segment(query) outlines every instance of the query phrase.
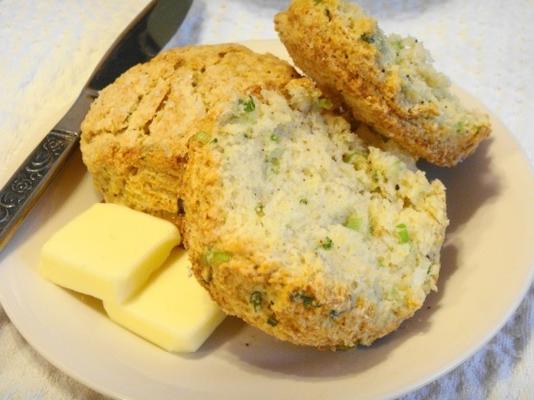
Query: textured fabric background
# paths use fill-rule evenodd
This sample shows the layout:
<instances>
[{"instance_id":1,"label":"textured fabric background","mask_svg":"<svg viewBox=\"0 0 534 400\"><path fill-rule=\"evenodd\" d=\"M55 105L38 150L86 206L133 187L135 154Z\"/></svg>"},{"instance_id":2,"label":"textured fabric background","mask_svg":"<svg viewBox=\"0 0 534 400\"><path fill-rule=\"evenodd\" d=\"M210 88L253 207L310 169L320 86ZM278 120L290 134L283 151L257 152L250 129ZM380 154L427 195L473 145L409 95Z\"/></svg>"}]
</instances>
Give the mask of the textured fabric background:
<instances>
[{"instance_id":1,"label":"textured fabric background","mask_svg":"<svg viewBox=\"0 0 534 400\"><path fill-rule=\"evenodd\" d=\"M43 0L38 2L27 0L0 0L0 186L4 183L34 145L68 108L108 45L133 16L146 4L148 0ZM360 0L361 5L380 19L383 30L411 34L421 39L433 54L438 68L446 72L453 81L483 101L510 129L534 165L534 136L529 119L534 110L534 0L474 0L469 2L458 0ZM534 287L500 333L470 359L442 378L406 396L402 400L440 399L534 399ZM18 333L0 307L0 400L13 399L105 399L102 396L74 381L52 366L32 349ZM210 43L270 38L276 38L272 25L273 13L287 5L286 0L195 0L192 10L171 44Z\"/></svg>"}]
</instances>

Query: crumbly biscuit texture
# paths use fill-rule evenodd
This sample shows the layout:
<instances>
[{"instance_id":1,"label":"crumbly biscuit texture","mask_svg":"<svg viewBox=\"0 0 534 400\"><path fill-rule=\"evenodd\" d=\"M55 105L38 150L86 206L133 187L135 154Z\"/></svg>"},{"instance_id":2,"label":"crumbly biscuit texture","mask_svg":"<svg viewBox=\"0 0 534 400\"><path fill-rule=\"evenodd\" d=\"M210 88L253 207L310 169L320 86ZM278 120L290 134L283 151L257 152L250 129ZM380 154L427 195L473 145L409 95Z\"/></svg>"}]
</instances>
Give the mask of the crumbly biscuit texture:
<instances>
[{"instance_id":1,"label":"crumbly biscuit texture","mask_svg":"<svg viewBox=\"0 0 534 400\"><path fill-rule=\"evenodd\" d=\"M444 186L438 181L430 182L412 163L393 154L365 144L351 129L347 121L330 111L331 104L308 78L292 79L282 90L263 89L256 91L244 91L221 106L222 112L202 134L189 139L189 158L184 177L185 237L196 276L224 310L277 337L297 344L333 349L361 344L367 345L395 329L421 306L427 294L436 287L440 266L440 251L447 223Z\"/></svg>"},{"instance_id":2,"label":"crumbly biscuit texture","mask_svg":"<svg viewBox=\"0 0 534 400\"><path fill-rule=\"evenodd\" d=\"M456 96L451 93L448 79L433 68L431 57L418 40L393 34L385 35L377 25L376 21L365 14L360 7L343 0L293 0L287 11L278 14L275 18L276 30L296 65L317 82L323 91L332 97L344 101L355 118L370 125L382 134L393 139L415 157L421 157L439 166L453 166L473 152L479 143L490 134L491 127L487 116L464 108Z\"/></svg>"},{"instance_id":3,"label":"crumbly biscuit texture","mask_svg":"<svg viewBox=\"0 0 534 400\"><path fill-rule=\"evenodd\" d=\"M236 92L261 86L276 89L298 75L290 65L270 55L259 55L240 45L222 45L185 47L169 50L159 55L149 62L135 66L126 72L98 95L82 125L81 148L84 162L92 175L95 186L107 202L119 203L169 220L181 227L182 215L182 206L179 195L184 164L186 159L186 143L191 136L211 125L225 100L234 97Z\"/></svg>"}]
</instances>

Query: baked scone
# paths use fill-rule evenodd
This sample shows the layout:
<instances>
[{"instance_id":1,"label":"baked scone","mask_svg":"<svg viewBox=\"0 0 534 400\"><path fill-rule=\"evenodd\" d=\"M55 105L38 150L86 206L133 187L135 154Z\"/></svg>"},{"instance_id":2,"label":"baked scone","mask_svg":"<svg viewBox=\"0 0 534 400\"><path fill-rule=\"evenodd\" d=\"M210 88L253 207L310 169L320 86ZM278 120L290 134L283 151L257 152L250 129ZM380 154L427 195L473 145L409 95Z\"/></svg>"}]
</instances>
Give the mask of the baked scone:
<instances>
[{"instance_id":1,"label":"baked scone","mask_svg":"<svg viewBox=\"0 0 534 400\"><path fill-rule=\"evenodd\" d=\"M271 55L259 55L240 45L222 45L186 47L166 51L147 63L133 67L100 93L82 124L81 148L84 162L93 178L95 186L107 202L119 203L169 220L180 226L183 212L179 198L183 168L186 158L186 144L190 136L202 130L204 125L211 126L221 104L241 91L259 86L276 89L284 86L298 74L290 65Z\"/></svg>"},{"instance_id":2,"label":"baked scone","mask_svg":"<svg viewBox=\"0 0 534 400\"><path fill-rule=\"evenodd\" d=\"M281 39L297 66L313 79L325 93L332 97L343 100L356 119L365 122L384 135L393 139L415 157L421 157L439 166L453 166L473 152L481 140L488 137L491 127L487 116L464 108L456 96L451 93L449 80L433 68L430 55L418 40L411 37L401 37L395 34L385 35L378 26L375 20L365 14L360 7L343 0L293 0L287 11L278 14L275 18L275 25Z\"/></svg>"},{"instance_id":3,"label":"baked scone","mask_svg":"<svg viewBox=\"0 0 534 400\"><path fill-rule=\"evenodd\" d=\"M195 275L225 312L238 317L272 335L296 344L332 349L360 344L366 345L394 330L421 306L427 294L435 288L440 266L440 251L448 222L446 215L445 190L440 181L429 182L422 171L398 156L367 145L352 131L347 121L330 110L331 105L308 78L292 79L283 89L264 88L243 92L220 107L220 114L189 140L189 157L184 176L185 238Z\"/></svg>"}]
</instances>

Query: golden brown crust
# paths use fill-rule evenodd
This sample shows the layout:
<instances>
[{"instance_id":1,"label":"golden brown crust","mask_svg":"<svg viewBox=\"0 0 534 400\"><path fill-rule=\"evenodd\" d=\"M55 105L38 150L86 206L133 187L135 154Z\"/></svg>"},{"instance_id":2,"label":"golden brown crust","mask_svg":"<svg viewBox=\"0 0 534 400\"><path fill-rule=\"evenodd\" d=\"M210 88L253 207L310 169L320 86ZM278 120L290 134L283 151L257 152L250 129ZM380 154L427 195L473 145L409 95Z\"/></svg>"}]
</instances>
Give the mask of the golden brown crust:
<instances>
[{"instance_id":1,"label":"golden brown crust","mask_svg":"<svg viewBox=\"0 0 534 400\"><path fill-rule=\"evenodd\" d=\"M118 78L114 83L103 90L93 104L82 125L81 148L84 162L91 174L96 188L108 202L119 203L169 220L181 227L182 215L180 211L179 195L183 170L186 159L186 144L189 137L211 125L215 115L220 111L220 105L237 91L256 86L275 87L298 75L290 65L270 55L259 55L240 45L227 44L210 46L195 46L173 49L162 53L148 63L135 66Z\"/></svg>"},{"instance_id":2,"label":"golden brown crust","mask_svg":"<svg viewBox=\"0 0 534 400\"><path fill-rule=\"evenodd\" d=\"M362 40L356 40L347 33L346 20L337 16L338 10L342 2L338 0L325 0L318 2L311 0L294 0L288 10L279 14L275 18L276 30L296 65L317 82L321 89L330 96L344 101L352 112L355 118L372 126L382 134L395 140L415 157L421 157L437 165L444 166L453 166L473 152L479 143L490 134L490 124L486 121L472 127L461 135L452 133L451 127L438 124L430 117L437 112L431 104L419 105L406 110L396 99L400 88L398 76L392 73L385 79L379 79L380 73L376 61L376 48ZM361 17L355 23L362 33L376 30L376 21L367 17Z\"/></svg>"}]
</instances>

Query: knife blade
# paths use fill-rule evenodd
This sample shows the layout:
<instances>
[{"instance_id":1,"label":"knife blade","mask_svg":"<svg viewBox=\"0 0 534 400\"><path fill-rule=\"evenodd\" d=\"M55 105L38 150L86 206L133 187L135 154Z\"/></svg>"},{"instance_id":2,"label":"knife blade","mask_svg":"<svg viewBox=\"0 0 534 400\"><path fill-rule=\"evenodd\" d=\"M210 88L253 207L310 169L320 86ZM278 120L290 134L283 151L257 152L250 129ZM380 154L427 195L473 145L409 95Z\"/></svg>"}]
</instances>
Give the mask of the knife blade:
<instances>
[{"instance_id":1,"label":"knife blade","mask_svg":"<svg viewBox=\"0 0 534 400\"><path fill-rule=\"evenodd\" d=\"M98 95L98 91L110 84L121 74L134 65L148 60L157 54L174 34L187 15L193 0L153 0L144 8L119 36L101 60L71 108L29 155L0 191L0 253L12 237L26 216L70 154L77 147L80 136L80 126L92 102Z\"/></svg>"}]
</instances>

